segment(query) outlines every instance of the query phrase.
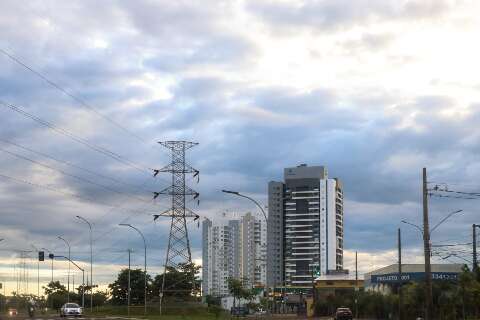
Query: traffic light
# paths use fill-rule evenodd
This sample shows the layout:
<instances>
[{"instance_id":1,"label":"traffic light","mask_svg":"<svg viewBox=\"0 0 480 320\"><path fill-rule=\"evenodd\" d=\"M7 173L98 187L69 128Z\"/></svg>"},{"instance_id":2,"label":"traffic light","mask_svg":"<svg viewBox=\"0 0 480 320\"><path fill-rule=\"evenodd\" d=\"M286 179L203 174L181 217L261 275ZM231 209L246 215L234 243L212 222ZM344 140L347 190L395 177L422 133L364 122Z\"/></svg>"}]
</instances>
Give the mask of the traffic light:
<instances>
[{"instance_id":1,"label":"traffic light","mask_svg":"<svg viewBox=\"0 0 480 320\"><path fill-rule=\"evenodd\" d=\"M38 260L40 261L44 261L44 251L39 251L38 254Z\"/></svg>"},{"instance_id":2,"label":"traffic light","mask_svg":"<svg viewBox=\"0 0 480 320\"><path fill-rule=\"evenodd\" d=\"M49 254L49 258L53 260L54 259L54 255L55 254L51 253Z\"/></svg>"}]
</instances>

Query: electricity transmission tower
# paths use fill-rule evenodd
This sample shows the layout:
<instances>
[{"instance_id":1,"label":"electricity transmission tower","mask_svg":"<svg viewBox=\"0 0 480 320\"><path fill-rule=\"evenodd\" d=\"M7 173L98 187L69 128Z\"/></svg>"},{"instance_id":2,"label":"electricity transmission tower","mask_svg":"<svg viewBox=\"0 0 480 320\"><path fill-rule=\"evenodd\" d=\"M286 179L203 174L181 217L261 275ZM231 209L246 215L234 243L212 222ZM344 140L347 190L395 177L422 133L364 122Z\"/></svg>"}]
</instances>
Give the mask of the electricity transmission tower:
<instances>
[{"instance_id":1,"label":"electricity transmission tower","mask_svg":"<svg viewBox=\"0 0 480 320\"><path fill-rule=\"evenodd\" d=\"M186 222L186 218L193 218L197 220L199 216L186 207L186 197L191 195L195 199L199 198L199 193L187 186L185 178L186 174L193 174L193 177L198 177L199 171L185 163L185 152L189 149L199 144L198 143L185 141L167 141L158 143L171 151L171 163L161 169L154 170L154 177L160 173L165 172L171 173L172 179L172 184L168 187L158 192L154 192L154 199L161 195L170 195L172 200L171 208L162 213L154 215L154 221L160 217L171 217L171 223L165 265L164 273L160 295L160 314L161 310L162 299L165 291L171 291L165 285L166 272L168 268L172 268L176 269L182 264L191 263L191 253Z\"/></svg>"}]
</instances>

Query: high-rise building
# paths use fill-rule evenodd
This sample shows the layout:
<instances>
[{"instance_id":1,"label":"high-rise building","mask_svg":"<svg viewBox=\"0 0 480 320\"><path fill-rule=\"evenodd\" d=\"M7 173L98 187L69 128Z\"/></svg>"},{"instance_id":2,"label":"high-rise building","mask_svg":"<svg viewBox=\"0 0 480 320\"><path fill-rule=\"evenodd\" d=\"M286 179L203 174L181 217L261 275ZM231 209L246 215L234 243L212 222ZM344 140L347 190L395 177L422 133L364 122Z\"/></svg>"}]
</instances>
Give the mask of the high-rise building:
<instances>
[{"instance_id":1,"label":"high-rise building","mask_svg":"<svg viewBox=\"0 0 480 320\"><path fill-rule=\"evenodd\" d=\"M264 286L266 283L266 225L264 221L254 217L250 212L238 219L232 219L230 220L220 219L214 222L208 219L204 220L202 224L202 239L203 243L202 264L202 295L224 296L229 294L227 282L227 278L234 278L243 280L245 286L249 287L258 286Z\"/></svg>"},{"instance_id":2,"label":"high-rise building","mask_svg":"<svg viewBox=\"0 0 480 320\"><path fill-rule=\"evenodd\" d=\"M326 168L322 166L308 166L303 164L296 167L284 169L284 182L277 182L273 181L269 183L267 250L267 283L269 287L286 285L299 286L311 284L313 276L327 274L330 270L343 270L343 188L341 182L337 179L330 179Z\"/></svg>"}]
</instances>

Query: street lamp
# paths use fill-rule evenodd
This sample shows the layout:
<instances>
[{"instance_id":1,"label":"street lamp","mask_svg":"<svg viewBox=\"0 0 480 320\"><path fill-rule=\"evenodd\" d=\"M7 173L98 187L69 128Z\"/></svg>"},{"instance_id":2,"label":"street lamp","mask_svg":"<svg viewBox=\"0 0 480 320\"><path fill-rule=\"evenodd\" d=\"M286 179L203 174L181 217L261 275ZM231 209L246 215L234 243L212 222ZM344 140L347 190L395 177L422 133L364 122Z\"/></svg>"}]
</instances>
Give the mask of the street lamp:
<instances>
[{"instance_id":1,"label":"street lamp","mask_svg":"<svg viewBox=\"0 0 480 320\"><path fill-rule=\"evenodd\" d=\"M266 214L263 208L256 200L237 191L227 190L222 190L223 193L225 193L234 195L245 198L253 202L261 211L264 217L267 227L268 229L268 219ZM275 296L275 287L274 289L274 298Z\"/></svg>"},{"instance_id":2,"label":"street lamp","mask_svg":"<svg viewBox=\"0 0 480 320\"><path fill-rule=\"evenodd\" d=\"M69 260L69 262L73 264L81 271L82 271L82 308L84 308L84 301L85 283L85 270L79 266L79 265L74 262L69 258L64 256L53 256L59 258L64 258L68 260Z\"/></svg>"},{"instance_id":3,"label":"street lamp","mask_svg":"<svg viewBox=\"0 0 480 320\"><path fill-rule=\"evenodd\" d=\"M455 214L462 212L464 211L462 209L451 212L447 215L436 224L429 232L431 234L435 230L443 223L448 219ZM421 227L417 225L404 220L403 220L400 222L407 224L416 228L420 231L423 236L423 231Z\"/></svg>"},{"instance_id":4,"label":"street lamp","mask_svg":"<svg viewBox=\"0 0 480 320\"><path fill-rule=\"evenodd\" d=\"M423 231L420 226L417 225L404 220L400 221L405 224L407 224L414 227L419 230L422 235L423 235Z\"/></svg>"},{"instance_id":5,"label":"street lamp","mask_svg":"<svg viewBox=\"0 0 480 320\"><path fill-rule=\"evenodd\" d=\"M146 242L145 238L143 234L139 229L135 227L130 224L120 223L119 226L123 226L132 228L133 229L139 233L143 240L144 244L144 315L148 314L147 313L147 249Z\"/></svg>"},{"instance_id":6,"label":"street lamp","mask_svg":"<svg viewBox=\"0 0 480 320\"><path fill-rule=\"evenodd\" d=\"M64 241L65 243L68 247L68 259L69 261L68 266L67 283L67 302L69 302L70 286L69 287L70 281L70 271L71 247L68 241L62 237L60 236L56 237L60 240Z\"/></svg>"},{"instance_id":7,"label":"street lamp","mask_svg":"<svg viewBox=\"0 0 480 320\"><path fill-rule=\"evenodd\" d=\"M91 255L90 268L90 287L91 285L90 291L91 295L90 296L90 311L93 312L93 251L92 232L92 226L90 222L86 219L81 216L78 215L75 217L81 220L87 224L90 230L90 251Z\"/></svg>"},{"instance_id":8,"label":"street lamp","mask_svg":"<svg viewBox=\"0 0 480 320\"><path fill-rule=\"evenodd\" d=\"M264 210L260 204L254 199L248 196L244 195L237 191L226 190L222 190L223 193L233 194L234 195L248 199L254 203L261 211L264 217L266 223L268 221L267 216Z\"/></svg>"},{"instance_id":9,"label":"street lamp","mask_svg":"<svg viewBox=\"0 0 480 320\"><path fill-rule=\"evenodd\" d=\"M462 212L464 211L461 209L459 210L457 210L450 213L440 221L431 229L430 233L431 233L436 229L444 222L449 218L455 214Z\"/></svg>"}]
</instances>

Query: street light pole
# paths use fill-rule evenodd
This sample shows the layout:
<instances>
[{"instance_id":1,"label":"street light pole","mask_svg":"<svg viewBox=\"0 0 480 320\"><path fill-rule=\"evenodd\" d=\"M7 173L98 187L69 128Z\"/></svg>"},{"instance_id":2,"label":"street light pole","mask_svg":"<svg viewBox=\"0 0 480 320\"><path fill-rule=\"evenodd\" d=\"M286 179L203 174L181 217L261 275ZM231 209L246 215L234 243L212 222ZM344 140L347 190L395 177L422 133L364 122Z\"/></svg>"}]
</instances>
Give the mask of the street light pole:
<instances>
[{"instance_id":1,"label":"street light pole","mask_svg":"<svg viewBox=\"0 0 480 320\"><path fill-rule=\"evenodd\" d=\"M254 203L261 211L264 217L266 223L268 221L267 216L264 210L260 204L254 199L248 196L242 194L236 191L226 190L222 190L223 193L233 194L234 195L248 199Z\"/></svg>"},{"instance_id":2,"label":"street light pole","mask_svg":"<svg viewBox=\"0 0 480 320\"><path fill-rule=\"evenodd\" d=\"M411 226L416 228L421 234L423 237L423 230L417 225L404 220L401 220L402 223L407 224Z\"/></svg>"},{"instance_id":3,"label":"street light pole","mask_svg":"<svg viewBox=\"0 0 480 320\"><path fill-rule=\"evenodd\" d=\"M84 301L85 283L85 272L83 268L82 268L74 262L69 258L64 256L53 256L52 261L54 257L60 258L64 258L68 260L68 261L74 265L80 270L82 271L82 308L84 308Z\"/></svg>"},{"instance_id":4,"label":"street light pole","mask_svg":"<svg viewBox=\"0 0 480 320\"><path fill-rule=\"evenodd\" d=\"M432 234L434 230L435 230L444 222L449 218L455 214L458 213L459 213L464 211L461 209L452 212L448 214L438 223L429 231L430 235ZM401 220L402 223L407 224L417 229L422 235L423 237L424 231L421 227L417 225L412 223L405 220Z\"/></svg>"},{"instance_id":5,"label":"street light pole","mask_svg":"<svg viewBox=\"0 0 480 320\"><path fill-rule=\"evenodd\" d=\"M93 312L93 250L92 231L92 226L90 222L86 219L81 216L78 215L75 217L83 221L88 225L90 232L90 252L91 256L90 267L90 312Z\"/></svg>"},{"instance_id":6,"label":"street light pole","mask_svg":"<svg viewBox=\"0 0 480 320\"><path fill-rule=\"evenodd\" d=\"M56 237L60 240L64 241L67 244L68 248L68 258L69 262L68 266L67 283L67 302L69 302L70 288L70 270L71 252L71 247L68 241L63 238L63 237L60 236Z\"/></svg>"},{"instance_id":7,"label":"street light pole","mask_svg":"<svg viewBox=\"0 0 480 320\"><path fill-rule=\"evenodd\" d=\"M143 240L144 244L144 315L148 314L147 313L147 249L146 242L145 238L143 234L139 229L135 227L130 224L127 224L121 223L120 226L124 226L129 227L133 229L139 233Z\"/></svg>"},{"instance_id":8,"label":"street light pole","mask_svg":"<svg viewBox=\"0 0 480 320\"><path fill-rule=\"evenodd\" d=\"M130 310L131 292L131 274L130 276L131 268L131 249L128 249L128 279L127 298L127 310L128 318L130 315Z\"/></svg>"},{"instance_id":9,"label":"street light pole","mask_svg":"<svg viewBox=\"0 0 480 320\"><path fill-rule=\"evenodd\" d=\"M237 191L227 190L222 190L223 193L225 193L234 195L245 198L253 202L261 211L264 217L266 226L267 226L267 235L268 233L268 219L266 214L263 208L256 200ZM273 289L273 294L274 300L275 302L275 285ZM266 263L265 266L267 265ZM266 283L265 286L266 288ZM274 306L275 308L275 303Z\"/></svg>"},{"instance_id":10,"label":"street light pole","mask_svg":"<svg viewBox=\"0 0 480 320\"><path fill-rule=\"evenodd\" d=\"M431 253L431 249L430 238L432 233L444 222L455 214L459 213L464 211L462 209L454 211L448 214L435 225L431 230L429 229L428 212L428 202L426 184L426 170L424 167L423 174L423 203L424 207L423 216L423 229L417 225L404 220L401 221L402 223L407 224L419 230L423 238L424 246L425 270L425 275L426 285L425 289L426 307L426 319L429 320L433 319L432 287L431 268L430 259Z\"/></svg>"},{"instance_id":11,"label":"street light pole","mask_svg":"<svg viewBox=\"0 0 480 320\"><path fill-rule=\"evenodd\" d=\"M399 297L398 304L398 316L399 320L402 320L403 297L402 288L402 251L401 234L401 230L402 229L398 228L398 293Z\"/></svg>"}]
</instances>

